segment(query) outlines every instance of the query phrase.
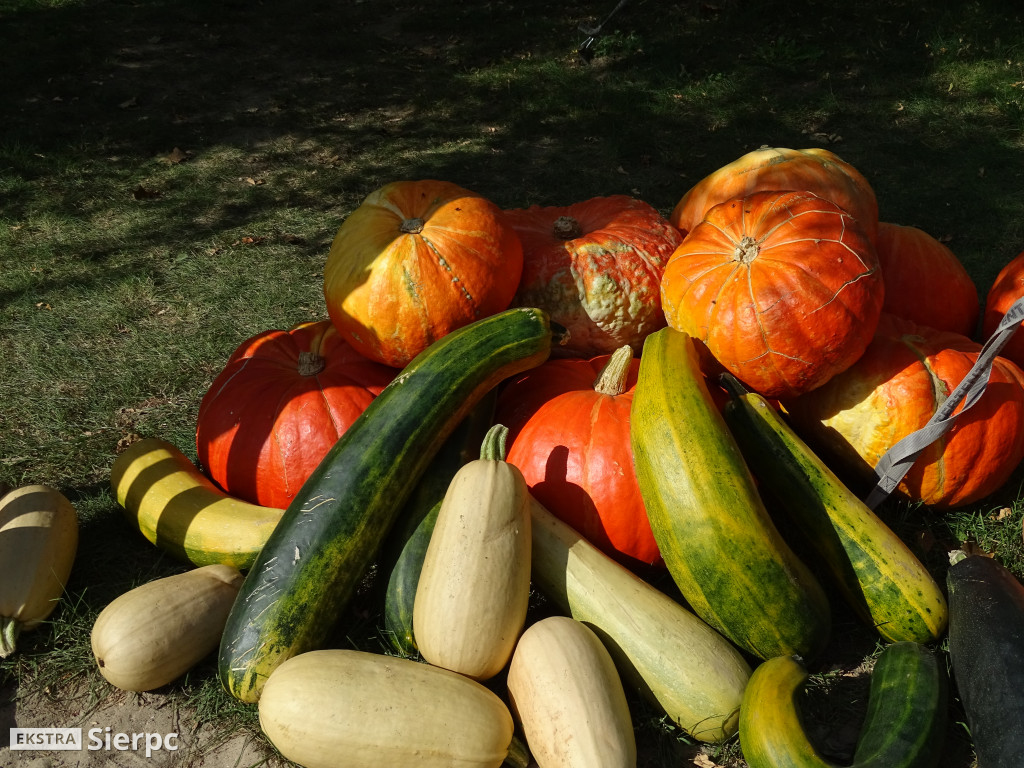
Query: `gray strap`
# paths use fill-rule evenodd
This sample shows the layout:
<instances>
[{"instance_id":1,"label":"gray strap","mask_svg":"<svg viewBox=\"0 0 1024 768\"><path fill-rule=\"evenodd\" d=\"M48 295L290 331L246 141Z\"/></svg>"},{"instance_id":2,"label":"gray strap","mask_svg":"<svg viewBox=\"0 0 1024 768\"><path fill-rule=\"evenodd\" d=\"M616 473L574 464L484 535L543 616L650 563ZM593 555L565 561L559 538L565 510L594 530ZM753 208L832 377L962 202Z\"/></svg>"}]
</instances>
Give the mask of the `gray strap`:
<instances>
[{"instance_id":1,"label":"gray strap","mask_svg":"<svg viewBox=\"0 0 1024 768\"><path fill-rule=\"evenodd\" d=\"M983 346L976 362L964 378L923 427L899 440L882 456L874 469L878 480L864 501L873 510L895 489L923 450L951 429L957 418L971 407L980 399L988 384L994 359L1019 327L1024 317L1024 297L1020 297L1006 312L995 331ZM962 400L965 406L955 416L953 412Z\"/></svg>"}]
</instances>

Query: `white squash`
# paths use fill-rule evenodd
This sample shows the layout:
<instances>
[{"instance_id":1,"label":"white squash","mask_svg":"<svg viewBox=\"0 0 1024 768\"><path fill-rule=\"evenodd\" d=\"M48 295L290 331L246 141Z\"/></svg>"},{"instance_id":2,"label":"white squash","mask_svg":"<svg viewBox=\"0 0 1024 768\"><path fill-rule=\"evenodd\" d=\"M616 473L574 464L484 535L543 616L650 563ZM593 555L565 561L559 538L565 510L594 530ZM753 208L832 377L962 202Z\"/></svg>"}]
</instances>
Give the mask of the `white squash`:
<instances>
[{"instance_id":1,"label":"white squash","mask_svg":"<svg viewBox=\"0 0 1024 768\"><path fill-rule=\"evenodd\" d=\"M10 491L0 498L0 659L15 652L18 635L41 624L55 609L69 578L77 550L79 529L77 512L66 497L51 487L36 484L24 486Z\"/></svg>"},{"instance_id":2,"label":"white squash","mask_svg":"<svg viewBox=\"0 0 1024 768\"><path fill-rule=\"evenodd\" d=\"M241 572L230 565L212 564L142 584L117 597L101 611L93 627L91 635L92 650L101 674L111 684L124 690L137 691L153 690L174 681L218 647L232 605L243 581Z\"/></svg>"}]
</instances>

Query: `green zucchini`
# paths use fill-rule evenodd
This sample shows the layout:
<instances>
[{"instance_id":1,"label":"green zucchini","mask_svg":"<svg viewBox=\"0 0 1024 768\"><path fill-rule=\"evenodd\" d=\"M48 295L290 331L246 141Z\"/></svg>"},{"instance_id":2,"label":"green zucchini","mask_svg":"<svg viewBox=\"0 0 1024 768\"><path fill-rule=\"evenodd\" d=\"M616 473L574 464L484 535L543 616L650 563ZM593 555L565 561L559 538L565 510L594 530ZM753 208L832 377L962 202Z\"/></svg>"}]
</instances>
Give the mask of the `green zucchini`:
<instances>
[{"instance_id":1,"label":"green zucchini","mask_svg":"<svg viewBox=\"0 0 1024 768\"><path fill-rule=\"evenodd\" d=\"M741 648L762 659L795 653L810 660L826 645L831 625L830 607L820 584L775 528L740 451L706 385L693 341L686 333L665 327L645 339L631 413L631 437L636 475L653 533L670 575L695 613Z\"/></svg>"},{"instance_id":2,"label":"green zucchini","mask_svg":"<svg viewBox=\"0 0 1024 768\"><path fill-rule=\"evenodd\" d=\"M1024 587L1014 574L996 560L982 555L965 556L957 552L947 574L949 609L948 646L953 677L971 734L979 768L1019 768L1024 765Z\"/></svg>"},{"instance_id":3,"label":"green zucchini","mask_svg":"<svg viewBox=\"0 0 1024 768\"><path fill-rule=\"evenodd\" d=\"M879 656L872 671L866 713L850 768L933 768L939 764L948 717L948 681L934 654L925 646L910 640L887 645ZM798 660L790 656L780 656L768 660L756 667L743 697L739 728L741 750L749 768L837 768L838 764L823 757L808 737L801 721L799 699L809 674Z\"/></svg>"},{"instance_id":4,"label":"green zucchini","mask_svg":"<svg viewBox=\"0 0 1024 768\"><path fill-rule=\"evenodd\" d=\"M730 386L734 393L723 409L726 421L761 488L778 501L776 514L784 517L806 540L808 552L818 557L836 587L855 611L887 641L935 642L943 636L947 623L947 605L942 590L930 573L900 538L827 467L760 394L737 391L738 382Z\"/></svg>"},{"instance_id":5,"label":"green zucchini","mask_svg":"<svg viewBox=\"0 0 1024 768\"><path fill-rule=\"evenodd\" d=\"M454 475L463 465L479 457L481 443L493 422L497 391L493 388L463 420L441 447L415 488L383 546L378 566L379 578L385 582L383 598L383 621L387 638L398 653L407 656L417 655L417 648L413 634L412 616L416 590L423 561L441 503Z\"/></svg>"},{"instance_id":6,"label":"green zucchini","mask_svg":"<svg viewBox=\"0 0 1024 768\"><path fill-rule=\"evenodd\" d=\"M289 657L321 646L332 632L380 548L400 510L429 463L460 420L502 379L542 363L550 354L553 329L544 310L519 307L478 320L439 339L407 365L339 439L299 491L251 567L227 621L218 656L219 676L224 689L240 701L255 702L270 673Z\"/></svg>"}]
</instances>

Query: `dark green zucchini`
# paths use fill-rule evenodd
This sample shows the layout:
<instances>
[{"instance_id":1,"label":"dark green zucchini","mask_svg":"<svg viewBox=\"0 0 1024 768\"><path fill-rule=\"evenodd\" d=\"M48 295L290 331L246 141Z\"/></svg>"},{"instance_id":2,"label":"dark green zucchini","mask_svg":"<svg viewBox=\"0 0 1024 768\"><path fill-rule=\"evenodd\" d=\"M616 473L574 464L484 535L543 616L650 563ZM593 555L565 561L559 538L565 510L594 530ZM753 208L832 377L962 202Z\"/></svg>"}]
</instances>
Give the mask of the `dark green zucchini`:
<instances>
[{"instance_id":1,"label":"dark green zucchini","mask_svg":"<svg viewBox=\"0 0 1024 768\"><path fill-rule=\"evenodd\" d=\"M1024 765L1024 587L1014 574L995 559L980 555L969 555L953 563L947 573L949 609L948 645L953 676L971 734L979 768L1019 768Z\"/></svg>"},{"instance_id":2,"label":"dark green zucchini","mask_svg":"<svg viewBox=\"0 0 1024 768\"><path fill-rule=\"evenodd\" d=\"M463 420L440 449L420 479L384 544L378 566L379 579L386 581L383 598L383 620L387 638L397 652L407 657L417 653L412 620L416 589L426 550L443 498L456 472L468 462L479 458L481 444L494 419L497 389L492 389Z\"/></svg>"},{"instance_id":3,"label":"dark green zucchini","mask_svg":"<svg viewBox=\"0 0 1024 768\"><path fill-rule=\"evenodd\" d=\"M889 644L879 656L872 671L865 717L850 768L935 768L941 755L948 714L948 681L935 656L926 646L910 641ZM800 713L800 698L809 673L793 656L779 656L764 662L756 668L745 691L741 705L739 729L741 750L749 768L839 768L837 764L823 757L804 731Z\"/></svg>"},{"instance_id":4,"label":"dark green zucchini","mask_svg":"<svg viewBox=\"0 0 1024 768\"><path fill-rule=\"evenodd\" d=\"M417 481L453 429L480 400L504 378L537 365L549 358L553 329L544 310L518 307L484 318L444 336L415 358L376 398L330 450L290 504L252 566L229 615L219 650L218 669L223 688L240 701L256 702L267 677L287 658L321 646L333 631Z\"/></svg>"}]
</instances>

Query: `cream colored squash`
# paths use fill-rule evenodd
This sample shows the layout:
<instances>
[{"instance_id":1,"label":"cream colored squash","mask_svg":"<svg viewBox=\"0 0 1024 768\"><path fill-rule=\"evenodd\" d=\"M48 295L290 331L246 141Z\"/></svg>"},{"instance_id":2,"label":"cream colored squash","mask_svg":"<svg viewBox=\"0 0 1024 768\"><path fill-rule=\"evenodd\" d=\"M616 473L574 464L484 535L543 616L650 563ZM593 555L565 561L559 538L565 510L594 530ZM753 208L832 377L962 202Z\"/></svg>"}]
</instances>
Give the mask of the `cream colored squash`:
<instances>
[{"instance_id":1,"label":"cream colored squash","mask_svg":"<svg viewBox=\"0 0 1024 768\"><path fill-rule=\"evenodd\" d=\"M637 750L632 721L622 683L611 656L596 634L581 622L565 616L550 616L528 627L518 642L510 664L507 681L513 714L522 726L528 747L539 768L636 768Z\"/></svg>"},{"instance_id":2,"label":"cream colored squash","mask_svg":"<svg viewBox=\"0 0 1024 768\"><path fill-rule=\"evenodd\" d=\"M182 675L217 648L231 607L237 595L243 579L241 572L232 566L212 564L142 584L117 597L101 611L93 627L91 635L92 650L101 674L112 686L131 691L148 691L170 683Z\"/></svg>"},{"instance_id":3,"label":"cream colored squash","mask_svg":"<svg viewBox=\"0 0 1024 768\"><path fill-rule=\"evenodd\" d=\"M286 758L308 768L382 768L386 766L428 768L498 768L505 759L512 741L514 724L508 708L497 695L479 683L457 673L413 660L354 650L329 649L305 652L287 659L272 672L263 687L258 706L260 724L265 735Z\"/></svg>"},{"instance_id":4,"label":"cream colored squash","mask_svg":"<svg viewBox=\"0 0 1024 768\"><path fill-rule=\"evenodd\" d=\"M502 670L509 661L526 618L530 589L530 493L520 469L504 461L505 426L495 425L485 437L480 459L469 462L456 473L445 495L424 558L413 608L413 632L421 655L429 663L481 680L489 679Z\"/></svg>"},{"instance_id":5,"label":"cream colored squash","mask_svg":"<svg viewBox=\"0 0 1024 768\"><path fill-rule=\"evenodd\" d=\"M78 544L79 526L76 510L66 497L55 489L44 485L33 484L11 490L0 498L0 658L8 656L16 650L17 639L20 632L37 627L52 613L62 595L73 566Z\"/></svg>"}]
</instances>

